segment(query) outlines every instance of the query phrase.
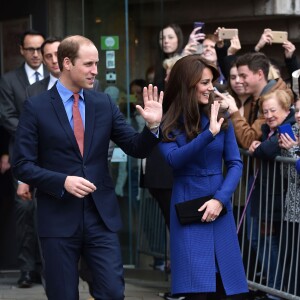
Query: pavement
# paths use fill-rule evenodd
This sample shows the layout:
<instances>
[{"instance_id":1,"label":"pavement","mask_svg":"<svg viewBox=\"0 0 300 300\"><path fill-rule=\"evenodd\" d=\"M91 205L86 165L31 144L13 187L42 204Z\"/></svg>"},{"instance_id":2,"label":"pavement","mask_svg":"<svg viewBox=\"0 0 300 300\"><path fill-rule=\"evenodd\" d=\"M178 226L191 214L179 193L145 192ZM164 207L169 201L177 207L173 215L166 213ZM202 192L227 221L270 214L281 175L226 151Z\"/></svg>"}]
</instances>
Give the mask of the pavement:
<instances>
[{"instance_id":1,"label":"pavement","mask_svg":"<svg viewBox=\"0 0 300 300\"><path fill-rule=\"evenodd\" d=\"M170 283L168 277L163 272L150 270L125 269L125 300L162 300L163 298L158 296L158 293L163 293L169 291ZM47 300L42 284L36 284L29 288L17 288L17 282L19 275L18 271L0 271L0 300ZM91 300L86 282L80 280L79 287L80 300Z\"/></svg>"}]
</instances>

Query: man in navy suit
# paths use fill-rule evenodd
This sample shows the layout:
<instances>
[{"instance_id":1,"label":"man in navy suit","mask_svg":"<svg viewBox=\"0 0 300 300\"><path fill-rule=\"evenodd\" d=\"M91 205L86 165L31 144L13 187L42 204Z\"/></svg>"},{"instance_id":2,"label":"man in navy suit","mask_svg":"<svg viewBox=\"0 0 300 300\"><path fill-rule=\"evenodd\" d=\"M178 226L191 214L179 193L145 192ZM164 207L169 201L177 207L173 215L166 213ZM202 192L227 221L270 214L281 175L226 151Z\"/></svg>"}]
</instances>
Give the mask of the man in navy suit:
<instances>
[{"instance_id":1,"label":"man in navy suit","mask_svg":"<svg viewBox=\"0 0 300 300\"><path fill-rule=\"evenodd\" d=\"M9 155L12 156L12 150L14 142L15 133L26 96L25 91L27 86L47 76L48 72L42 63L41 46L44 40L43 34L34 30L28 30L22 34L20 41L20 52L25 61L20 67L3 75L0 81L0 113L4 128L9 132L10 136ZM15 181L14 184L17 191L15 199L16 227L17 243L17 257L21 275L18 281L18 286L21 288L31 287L32 283L40 280L39 272L40 266L40 258L37 243L37 235L35 225L35 203L29 191L29 187L25 184Z\"/></svg>"},{"instance_id":2,"label":"man in navy suit","mask_svg":"<svg viewBox=\"0 0 300 300\"><path fill-rule=\"evenodd\" d=\"M49 75L42 80L38 81L27 87L26 92L27 98L38 95L52 88L56 83L61 73L58 63L57 52L62 38L53 37L46 38L41 47L41 51L43 59L43 62L49 71ZM91 296L93 293L92 282L92 278L88 267L83 259L80 260L79 274L82 279L88 282L89 289ZM30 193L29 185L25 184L21 184L19 187L19 190L21 186L23 190L18 193ZM93 85L93 90L100 91L100 86L99 82L96 78ZM109 149L108 157L110 160L114 148L111 143Z\"/></svg>"},{"instance_id":3,"label":"man in navy suit","mask_svg":"<svg viewBox=\"0 0 300 300\"><path fill-rule=\"evenodd\" d=\"M60 79L52 89L26 101L16 135L16 145L14 149L13 172L18 179L37 188L38 216L38 229L43 255L47 297L51 300L78 300L78 259L83 255L92 271L94 295L95 299L119 300L124 298L124 283L122 262L117 232L122 226L119 208L112 179L109 173L107 156L110 139L129 155L140 158L146 157L159 141L159 125L162 115L162 92L158 97L156 88L150 87L144 89L144 108L137 106L138 111L144 118L147 124L141 133L137 133L128 123L117 107L108 95L90 90L97 74L98 52L94 44L83 36L70 36L63 40L58 49L58 60L61 71ZM79 110L84 130L84 143L76 139L77 134L78 114L72 111L73 104L78 96L72 94L79 94Z\"/></svg>"}]
</instances>

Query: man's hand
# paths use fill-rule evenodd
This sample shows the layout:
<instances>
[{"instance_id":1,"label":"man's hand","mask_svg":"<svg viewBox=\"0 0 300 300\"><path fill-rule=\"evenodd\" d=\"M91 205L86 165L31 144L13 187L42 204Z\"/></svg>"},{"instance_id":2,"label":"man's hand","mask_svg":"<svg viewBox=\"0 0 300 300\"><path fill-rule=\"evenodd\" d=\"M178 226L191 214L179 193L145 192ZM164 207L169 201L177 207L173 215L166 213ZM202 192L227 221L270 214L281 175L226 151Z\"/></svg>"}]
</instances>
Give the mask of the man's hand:
<instances>
[{"instance_id":1,"label":"man's hand","mask_svg":"<svg viewBox=\"0 0 300 300\"><path fill-rule=\"evenodd\" d=\"M71 194L79 198L82 198L95 191L96 190L96 186L94 184L87 180L81 177L75 176L67 176L66 180L65 181L64 188Z\"/></svg>"},{"instance_id":2,"label":"man's hand","mask_svg":"<svg viewBox=\"0 0 300 300\"><path fill-rule=\"evenodd\" d=\"M22 200L27 201L31 201L32 199L32 195L30 191L30 186L24 183L19 183L18 186L17 190L17 194Z\"/></svg>"},{"instance_id":3,"label":"man's hand","mask_svg":"<svg viewBox=\"0 0 300 300\"><path fill-rule=\"evenodd\" d=\"M9 156L7 154L3 154L0 159L0 173L3 174L8 170L10 169Z\"/></svg>"},{"instance_id":4,"label":"man's hand","mask_svg":"<svg viewBox=\"0 0 300 300\"><path fill-rule=\"evenodd\" d=\"M158 97L158 91L156 86L153 87L150 83L148 87L144 87L143 91L144 107L143 109L140 105L136 105L136 108L140 114L148 124L150 128L157 125L158 124L160 124L162 117L162 110L163 94L162 90L159 95Z\"/></svg>"}]
</instances>

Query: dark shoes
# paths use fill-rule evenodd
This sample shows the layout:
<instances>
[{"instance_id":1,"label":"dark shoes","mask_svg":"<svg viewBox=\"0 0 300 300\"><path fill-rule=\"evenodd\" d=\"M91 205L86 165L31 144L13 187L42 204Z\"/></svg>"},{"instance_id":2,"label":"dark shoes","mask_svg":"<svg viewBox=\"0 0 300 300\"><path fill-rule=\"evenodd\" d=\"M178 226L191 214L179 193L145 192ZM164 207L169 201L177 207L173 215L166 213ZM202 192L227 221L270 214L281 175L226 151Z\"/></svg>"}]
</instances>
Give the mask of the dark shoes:
<instances>
[{"instance_id":1,"label":"dark shoes","mask_svg":"<svg viewBox=\"0 0 300 300\"><path fill-rule=\"evenodd\" d=\"M163 298L167 300L183 300L186 298L183 296L177 296L173 295L169 292L165 292L167 293L159 293L158 295Z\"/></svg>"},{"instance_id":2,"label":"dark shoes","mask_svg":"<svg viewBox=\"0 0 300 300\"><path fill-rule=\"evenodd\" d=\"M38 283L38 284L42 283L40 274L34 271L21 271L21 274L19 279L17 283L19 288L30 288L34 283Z\"/></svg>"},{"instance_id":3,"label":"dark shoes","mask_svg":"<svg viewBox=\"0 0 300 300\"><path fill-rule=\"evenodd\" d=\"M33 283L30 272L28 271L21 271L21 275L17 283L18 283L18 287L21 288L29 288L31 287Z\"/></svg>"}]
</instances>

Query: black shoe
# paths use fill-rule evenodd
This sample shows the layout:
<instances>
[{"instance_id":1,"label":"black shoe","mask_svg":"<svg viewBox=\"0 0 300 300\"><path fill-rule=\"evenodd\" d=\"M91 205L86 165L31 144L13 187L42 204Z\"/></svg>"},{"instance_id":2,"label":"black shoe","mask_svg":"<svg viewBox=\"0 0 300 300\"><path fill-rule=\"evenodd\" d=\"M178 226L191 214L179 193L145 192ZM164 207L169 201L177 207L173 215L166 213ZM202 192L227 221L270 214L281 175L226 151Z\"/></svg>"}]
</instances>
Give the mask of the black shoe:
<instances>
[{"instance_id":1,"label":"black shoe","mask_svg":"<svg viewBox=\"0 0 300 300\"><path fill-rule=\"evenodd\" d=\"M18 287L21 288L30 288L32 286L33 282L31 276L31 272L29 271L21 271L21 275L17 283L18 283Z\"/></svg>"},{"instance_id":2,"label":"black shoe","mask_svg":"<svg viewBox=\"0 0 300 300\"><path fill-rule=\"evenodd\" d=\"M30 274L31 279L33 283L42 284L42 280L41 275L39 272L35 271L31 271Z\"/></svg>"},{"instance_id":3,"label":"black shoe","mask_svg":"<svg viewBox=\"0 0 300 300\"><path fill-rule=\"evenodd\" d=\"M169 292L165 292L167 293L159 293L158 295L163 298L167 300L183 300L186 298L183 296L179 296L173 295Z\"/></svg>"}]
</instances>

